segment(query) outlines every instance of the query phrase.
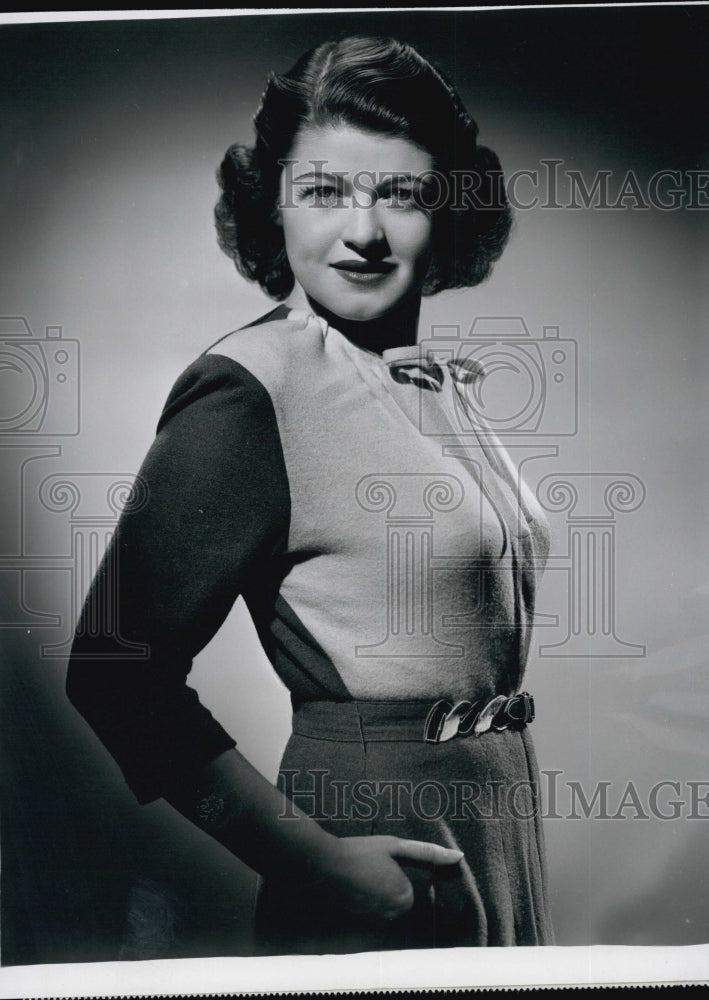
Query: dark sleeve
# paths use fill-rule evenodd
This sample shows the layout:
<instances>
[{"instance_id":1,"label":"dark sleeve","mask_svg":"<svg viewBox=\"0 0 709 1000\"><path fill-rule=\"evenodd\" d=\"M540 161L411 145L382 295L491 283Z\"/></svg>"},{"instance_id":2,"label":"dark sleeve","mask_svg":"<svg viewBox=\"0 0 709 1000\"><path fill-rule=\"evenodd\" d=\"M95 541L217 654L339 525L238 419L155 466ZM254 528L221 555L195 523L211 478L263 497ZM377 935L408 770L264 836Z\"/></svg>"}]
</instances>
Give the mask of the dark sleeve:
<instances>
[{"instance_id":1,"label":"dark sleeve","mask_svg":"<svg viewBox=\"0 0 709 1000\"><path fill-rule=\"evenodd\" d=\"M77 628L67 675L67 694L117 761L139 802L149 802L170 790L191 787L205 766L235 743L200 702L186 681L193 659L217 631L240 592L263 574L287 544L290 509L288 484L275 414L269 393L246 368L220 355L204 355L181 375L167 400L154 442L140 470L134 504L127 504L89 594Z\"/></svg>"}]
</instances>

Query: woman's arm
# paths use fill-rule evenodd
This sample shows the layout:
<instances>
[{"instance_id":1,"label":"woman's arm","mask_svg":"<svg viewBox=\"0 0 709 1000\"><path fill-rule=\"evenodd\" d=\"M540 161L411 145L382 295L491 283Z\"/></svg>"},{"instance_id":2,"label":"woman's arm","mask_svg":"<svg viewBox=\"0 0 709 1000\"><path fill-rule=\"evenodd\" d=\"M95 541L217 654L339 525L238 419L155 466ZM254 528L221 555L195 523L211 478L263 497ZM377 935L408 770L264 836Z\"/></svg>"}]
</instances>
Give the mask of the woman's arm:
<instances>
[{"instance_id":1,"label":"woman's arm","mask_svg":"<svg viewBox=\"0 0 709 1000\"><path fill-rule=\"evenodd\" d=\"M194 657L203 649L222 624L243 586L272 569L286 546L290 515L288 486L273 405L264 387L245 369L222 356L202 356L177 381L167 400L154 442L139 472L144 503L124 511L89 593L76 632L67 677L67 693L118 762L128 784L141 803L162 797L166 788L193 788L207 764L236 744L201 703L187 681Z\"/></svg>"}]
</instances>

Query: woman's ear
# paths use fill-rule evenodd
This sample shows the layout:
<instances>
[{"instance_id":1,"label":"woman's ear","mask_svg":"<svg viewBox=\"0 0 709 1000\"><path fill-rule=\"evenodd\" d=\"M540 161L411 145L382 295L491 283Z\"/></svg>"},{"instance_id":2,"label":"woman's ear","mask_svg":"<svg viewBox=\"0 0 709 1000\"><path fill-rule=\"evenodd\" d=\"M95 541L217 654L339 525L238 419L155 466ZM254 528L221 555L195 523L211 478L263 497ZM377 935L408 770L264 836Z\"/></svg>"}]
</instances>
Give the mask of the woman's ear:
<instances>
[{"instance_id":1,"label":"woman's ear","mask_svg":"<svg viewBox=\"0 0 709 1000\"><path fill-rule=\"evenodd\" d=\"M271 220L276 227L282 228L282 220L280 207L277 203L273 208L271 215Z\"/></svg>"}]
</instances>

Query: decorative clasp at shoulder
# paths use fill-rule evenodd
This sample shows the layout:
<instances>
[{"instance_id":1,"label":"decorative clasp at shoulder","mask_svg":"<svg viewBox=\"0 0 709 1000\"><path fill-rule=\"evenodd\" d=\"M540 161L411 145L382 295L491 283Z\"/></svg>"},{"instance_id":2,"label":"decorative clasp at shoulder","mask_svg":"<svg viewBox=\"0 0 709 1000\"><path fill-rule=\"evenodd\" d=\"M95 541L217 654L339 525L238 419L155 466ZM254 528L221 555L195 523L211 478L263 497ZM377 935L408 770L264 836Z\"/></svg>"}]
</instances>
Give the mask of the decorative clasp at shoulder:
<instances>
[{"instance_id":1,"label":"decorative clasp at shoulder","mask_svg":"<svg viewBox=\"0 0 709 1000\"><path fill-rule=\"evenodd\" d=\"M392 378L399 383L411 383L423 388L441 391L444 379L444 365L447 367L456 385L471 383L484 375L484 369L481 363L470 357L439 357L431 350L424 351L418 344L384 350L382 357L388 366Z\"/></svg>"}]
</instances>

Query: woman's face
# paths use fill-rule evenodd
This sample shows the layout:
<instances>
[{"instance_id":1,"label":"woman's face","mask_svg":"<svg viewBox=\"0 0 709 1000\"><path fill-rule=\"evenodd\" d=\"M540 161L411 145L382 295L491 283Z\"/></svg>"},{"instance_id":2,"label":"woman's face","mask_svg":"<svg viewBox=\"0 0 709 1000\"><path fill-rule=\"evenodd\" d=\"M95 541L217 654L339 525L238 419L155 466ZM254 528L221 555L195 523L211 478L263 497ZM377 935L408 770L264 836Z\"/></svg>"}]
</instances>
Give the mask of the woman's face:
<instances>
[{"instance_id":1,"label":"woman's face","mask_svg":"<svg viewBox=\"0 0 709 1000\"><path fill-rule=\"evenodd\" d=\"M351 321L368 321L382 316L412 297L419 295L430 261L433 222L431 212L420 207L415 198L417 178L433 169L433 158L428 152L404 139L342 126L333 127L307 127L301 130L281 176L279 211L289 262L296 279L308 296L336 315Z\"/></svg>"}]
</instances>

